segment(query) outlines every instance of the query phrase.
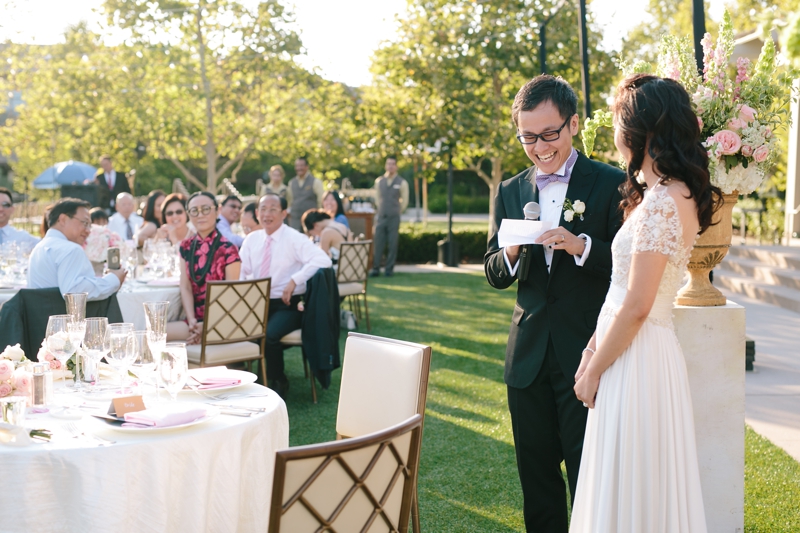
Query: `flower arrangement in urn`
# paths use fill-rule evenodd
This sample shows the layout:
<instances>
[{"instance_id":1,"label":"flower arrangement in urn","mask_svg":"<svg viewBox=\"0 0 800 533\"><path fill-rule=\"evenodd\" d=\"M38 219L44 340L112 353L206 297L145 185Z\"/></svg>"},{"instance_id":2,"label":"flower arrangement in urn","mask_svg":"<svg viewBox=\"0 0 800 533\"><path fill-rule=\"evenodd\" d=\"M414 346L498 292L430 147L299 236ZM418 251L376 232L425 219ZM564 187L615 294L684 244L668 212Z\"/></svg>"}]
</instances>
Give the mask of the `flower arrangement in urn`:
<instances>
[{"instance_id":1,"label":"flower arrangement in urn","mask_svg":"<svg viewBox=\"0 0 800 533\"><path fill-rule=\"evenodd\" d=\"M84 245L84 251L91 262L100 263L107 261L107 252L110 247L121 247L124 243L123 239L118 235L110 230L107 226L96 225L92 225L89 236L88 236Z\"/></svg>"}]
</instances>

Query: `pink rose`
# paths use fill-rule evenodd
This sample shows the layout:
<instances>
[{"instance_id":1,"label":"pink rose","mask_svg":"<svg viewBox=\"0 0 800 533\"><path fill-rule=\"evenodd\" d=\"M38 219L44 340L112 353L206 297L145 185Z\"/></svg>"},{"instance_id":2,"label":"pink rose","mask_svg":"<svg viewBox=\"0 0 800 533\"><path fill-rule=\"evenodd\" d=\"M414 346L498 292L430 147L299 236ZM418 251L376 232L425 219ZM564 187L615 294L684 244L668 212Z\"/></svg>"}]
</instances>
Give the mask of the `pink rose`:
<instances>
[{"instance_id":1,"label":"pink rose","mask_svg":"<svg viewBox=\"0 0 800 533\"><path fill-rule=\"evenodd\" d=\"M12 388L10 384L6 383L0 383L0 397L4 397L10 395L12 391Z\"/></svg>"},{"instance_id":2,"label":"pink rose","mask_svg":"<svg viewBox=\"0 0 800 533\"><path fill-rule=\"evenodd\" d=\"M62 364L60 361L56 360L51 360L50 362L50 366L51 370L56 370L60 369Z\"/></svg>"},{"instance_id":3,"label":"pink rose","mask_svg":"<svg viewBox=\"0 0 800 533\"><path fill-rule=\"evenodd\" d=\"M737 153L741 147L741 138L735 132L728 130L721 130L714 135L715 141L720 145L719 153L722 155L733 155Z\"/></svg>"},{"instance_id":4,"label":"pink rose","mask_svg":"<svg viewBox=\"0 0 800 533\"><path fill-rule=\"evenodd\" d=\"M6 360L0 360L0 381L4 381L8 379L13 375L14 369L14 365L10 361Z\"/></svg>"},{"instance_id":5,"label":"pink rose","mask_svg":"<svg viewBox=\"0 0 800 533\"><path fill-rule=\"evenodd\" d=\"M702 131L704 124L702 118L698 116L697 119L698 125L700 130Z\"/></svg>"},{"instance_id":6,"label":"pink rose","mask_svg":"<svg viewBox=\"0 0 800 533\"><path fill-rule=\"evenodd\" d=\"M728 123L728 127L730 130L739 131L747 126L746 122L738 118L733 118Z\"/></svg>"},{"instance_id":7,"label":"pink rose","mask_svg":"<svg viewBox=\"0 0 800 533\"><path fill-rule=\"evenodd\" d=\"M753 148L749 145L743 145L741 148L742 155L746 157L751 157L753 153Z\"/></svg>"},{"instance_id":8,"label":"pink rose","mask_svg":"<svg viewBox=\"0 0 800 533\"><path fill-rule=\"evenodd\" d=\"M31 389L31 377L30 373L26 372L17 372L15 376L15 386L19 395L25 395L29 393Z\"/></svg>"},{"instance_id":9,"label":"pink rose","mask_svg":"<svg viewBox=\"0 0 800 533\"><path fill-rule=\"evenodd\" d=\"M740 105L738 110L739 112L738 118L743 121L747 123L753 122L755 119L755 115L756 113L754 109L744 104Z\"/></svg>"},{"instance_id":10,"label":"pink rose","mask_svg":"<svg viewBox=\"0 0 800 533\"><path fill-rule=\"evenodd\" d=\"M769 149L766 145L762 145L756 149L753 153L753 157L756 162L761 163L765 161L769 155Z\"/></svg>"},{"instance_id":11,"label":"pink rose","mask_svg":"<svg viewBox=\"0 0 800 533\"><path fill-rule=\"evenodd\" d=\"M45 354L45 361L50 362L54 361L55 360L55 356L49 352Z\"/></svg>"}]
</instances>

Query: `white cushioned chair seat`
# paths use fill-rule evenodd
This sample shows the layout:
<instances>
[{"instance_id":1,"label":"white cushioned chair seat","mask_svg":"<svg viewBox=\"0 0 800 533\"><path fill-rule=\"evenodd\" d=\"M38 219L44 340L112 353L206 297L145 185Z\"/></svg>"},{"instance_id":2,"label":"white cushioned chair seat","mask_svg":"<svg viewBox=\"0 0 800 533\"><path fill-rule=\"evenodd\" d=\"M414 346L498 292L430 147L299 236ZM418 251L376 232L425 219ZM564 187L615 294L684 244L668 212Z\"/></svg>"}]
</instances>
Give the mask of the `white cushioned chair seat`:
<instances>
[{"instance_id":1,"label":"white cushioned chair seat","mask_svg":"<svg viewBox=\"0 0 800 533\"><path fill-rule=\"evenodd\" d=\"M260 355L260 345L252 342L240 342L231 344L206 346L205 355L205 366L211 366L247 360L257 359ZM200 364L201 346L200 344L186 346L189 363Z\"/></svg>"},{"instance_id":2,"label":"white cushioned chair seat","mask_svg":"<svg viewBox=\"0 0 800 533\"><path fill-rule=\"evenodd\" d=\"M347 283L341 283L338 285L340 297L343 297L358 294L362 294L364 287L363 283L355 282L351 282Z\"/></svg>"},{"instance_id":3,"label":"white cushioned chair seat","mask_svg":"<svg viewBox=\"0 0 800 533\"><path fill-rule=\"evenodd\" d=\"M413 346L350 336L346 343L337 416L337 433L346 437L356 437L382 430L405 421L417 413L420 383L424 353L422 347Z\"/></svg>"},{"instance_id":4,"label":"white cushioned chair seat","mask_svg":"<svg viewBox=\"0 0 800 533\"><path fill-rule=\"evenodd\" d=\"M283 344L292 345L302 345L302 329L297 329L286 335L279 341Z\"/></svg>"}]
</instances>

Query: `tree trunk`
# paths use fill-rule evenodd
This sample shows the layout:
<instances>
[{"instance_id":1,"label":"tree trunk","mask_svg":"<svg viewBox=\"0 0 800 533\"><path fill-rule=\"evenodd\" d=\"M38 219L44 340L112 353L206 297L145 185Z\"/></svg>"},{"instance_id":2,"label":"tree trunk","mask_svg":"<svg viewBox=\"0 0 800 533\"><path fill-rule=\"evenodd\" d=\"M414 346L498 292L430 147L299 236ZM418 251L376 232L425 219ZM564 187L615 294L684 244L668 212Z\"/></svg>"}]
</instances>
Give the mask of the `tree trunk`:
<instances>
[{"instance_id":1,"label":"tree trunk","mask_svg":"<svg viewBox=\"0 0 800 533\"><path fill-rule=\"evenodd\" d=\"M207 177L206 190L214 192L217 188L216 149L214 139L214 129L210 82L207 75L206 62L206 46L202 30L202 14L205 4L203 0L199 1L196 20L197 24L197 35L200 64L200 72L204 95L207 126L206 127L206 142L205 146L207 169Z\"/></svg>"}]
</instances>

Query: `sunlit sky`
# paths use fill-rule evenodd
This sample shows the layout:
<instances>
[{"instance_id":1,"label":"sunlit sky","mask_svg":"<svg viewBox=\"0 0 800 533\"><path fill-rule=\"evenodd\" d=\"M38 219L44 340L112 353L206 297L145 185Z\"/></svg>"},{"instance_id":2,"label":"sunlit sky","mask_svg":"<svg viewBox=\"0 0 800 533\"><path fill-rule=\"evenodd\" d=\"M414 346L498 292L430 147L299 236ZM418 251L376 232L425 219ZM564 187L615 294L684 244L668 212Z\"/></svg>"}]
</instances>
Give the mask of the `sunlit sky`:
<instances>
[{"instance_id":1,"label":"sunlit sky","mask_svg":"<svg viewBox=\"0 0 800 533\"><path fill-rule=\"evenodd\" d=\"M307 55L300 60L306 68L317 67L326 78L353 86L369 84L371 80L369 68L372 53L382 41L390 39L396 34L396 15L404 13L407 0L296 0L287 2L296 14L296 29L300 32ZM98 17L91 11L102 4L102 0L0 0L0 10L6 3L12 6L0 14L0 41L10 38L15 41L42 44L52 44L60 41L66 28L83 20L96 25ZM645 18L646 0L634 2L619 0L594 0L589 6L604 34L603 46L607 49L618 49L622 38L633 27ZM721 18L724 0L711 0L710 16L717 21Z\"/></svg>"}]
</instances>

